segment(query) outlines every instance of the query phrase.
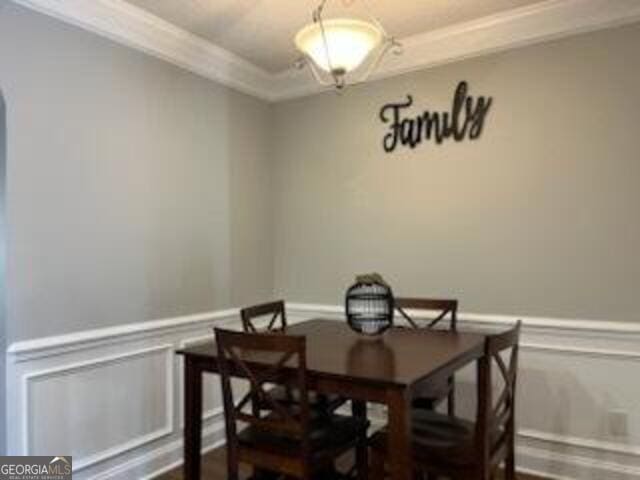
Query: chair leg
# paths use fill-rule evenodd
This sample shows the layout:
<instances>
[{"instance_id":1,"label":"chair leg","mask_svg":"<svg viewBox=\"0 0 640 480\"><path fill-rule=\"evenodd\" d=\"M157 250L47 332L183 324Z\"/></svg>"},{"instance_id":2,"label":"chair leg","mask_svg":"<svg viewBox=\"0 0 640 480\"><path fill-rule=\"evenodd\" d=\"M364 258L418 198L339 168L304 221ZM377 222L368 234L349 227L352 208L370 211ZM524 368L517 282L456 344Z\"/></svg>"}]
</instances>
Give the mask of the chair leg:
<instances>
[{"instance_id":1,"label":"chair leg","mask_svg":"<svg viewBox=\"0 0 640 480\"><path fill-rule=\"evenodd\" d=\"M451 389L449 394L447 398L447 412L450 417L455 417L455 381L454 376L448 379Z\"/></svg>"},{"instance_id":2,"label":"chair leg","mask_svg":"<svg viewBox=\"0 0 640 480\"><path fill-rule=\"evenodd\" d=\"M493 480L494 478L494 473L490 467L484 467L480 473L480 480Z\"/></svg>"},{"instance_id":3,"label":"chair leg","mask_svg":"<svg viewBox=\"0 0 640 480\"><path fill-rule=\"evenodd\" d=\"M509 442L511 443L508 449L507 457L505 463L505 480L516 480L515 457L515 451L513 442Z\"/></svg>"},{"instance_id":4,"label":"chair leg","mask_svg":"<svg viewBox=\"0 0 640 480\"><path fill-rule=\"evenodd\" d=\"M369 455L367 443L366 436L363 438L358 440L358 443L356 447L356 457L357 479L360 480L368 480L369 460Z\"/></svg>"},{"instance_id":5,"label":"chair leg","mask_svg":"<svg viewBox=\"0 0 640 480\"><path fill-rule=\"evenodd\" d=\"M239 480L239 463L236 450L232 448L227 448L227 476L228 480Z\"/></svg>"},{"instance_id":6,"label":"chair leg","mask_svg":"<svg viewBox=\"0 0 640 480\"><path fill-rule=\"evenodd\" d=\"M370 456L370 466L369 470L370 474L369 476L370 480L384 480L385 476L385 459L383 453L372 449Z\"/></svg>"},{"instance_id":7,"label":"chair leg","mask_svg":"<svg viewBox=\"0 0 640 480\"><path fill-rule=\"evenodd\" d=\"M358 437L355 451L356 455L357 480L368 480L368 450L367 433L365 429ZM366 421L367 417L367 406L366 402L356 401L352 401L352 413L354 417L360 418Z\"/></svg>"}]
</instances>

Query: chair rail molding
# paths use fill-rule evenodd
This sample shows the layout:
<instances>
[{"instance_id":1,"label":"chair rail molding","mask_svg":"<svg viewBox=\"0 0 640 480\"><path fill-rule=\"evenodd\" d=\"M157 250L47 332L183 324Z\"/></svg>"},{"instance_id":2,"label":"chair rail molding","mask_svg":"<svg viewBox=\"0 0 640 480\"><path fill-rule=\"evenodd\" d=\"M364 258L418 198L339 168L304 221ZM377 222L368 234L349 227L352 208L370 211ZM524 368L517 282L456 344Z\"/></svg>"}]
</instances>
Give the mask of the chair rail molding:
<instances>
[{"instance_id":1,"label":"chair rail molding","mask_svg":"<svg viewBox=\"0 0 640 480\"><path fill-rule=\"evenodd\" d=\"M470 324L492 326L512 325L518 320L523 320L523 326L529 329L558 329L564 332L577 331L587 333L640 334L640 323L628 322L578 319L542 317L522 315L486 314L467 312L458 312L459 320ZM308 314L325 314L332 318L336 317L344 318L344 307L336 305L297 303L287 303L287 312L303 315ZM412 311L419 317L419 312Z\"/></svg>"},{"instance_id":2,"label":"chair rail molding","mask_svg":"<svg viewBox=\"0 0 640 480\"><path fill-rule=\"evenodd\" d=\"M307 72L291 69L278 73L270 73L233 53L123 0L11 0L19 4L157 57L239 91L272 102L314 94L323 91ZM640 20L640 3L636 0L547 0L532 5L513 9L474 20L403 38L404 54L397 57L389 56L372 78L379 79L473 57L589 31L611 27Z\"/></svg>"},{"instance_id":3,"label":"chair rail molding","mask_svg":"<svg viewBox=\"0 0 640 480\"><path fill-rule=\"evenodd\" d=\"M184 384L181 359L174 354L175 350L213 338L212 326L242 329L238 308L73 333L14 343L7 353L8 448L10 454L34 453L66 444L79 461L73 476L79 479L151 478L180 465L182 457L183 397ZM605 478L616 480L640 480L640 414L637 404L640 387L632 381L640 363L640 324L633 323L470 313L460 312L460 329L486 331L501 330L521 317L523 325L517 449L519 470L557 479ZM217 377L205 378L203 414L203 451L224 444L224 428L221 399ZM345 322L343 306L289 303L287 307L288 321L293 323L319 317ZM612 412L627 414L628 437L612 436L606 430ZM96 411L96 395L114 395L115 377L118 389L126 392L125 398L115 395L113 411ZM473 392L474 370L465 368L456 378L460 391ZM385 423L384 410L372 403L371 413L374 426ZM69 428L64 440L57 436L55 415ZM83 441L79 440L88 428L104 433Z\"/></svg>"},{"instance_id":4,"label":"chair rail molding","mask_svg":"<svg viewBox=\"0 0 640 480\"><path fill-rule=\"evenodd\" d=\"M147 336L157 336L169 332L175 332L183 329L190 330L201 325L208 325L213 322L228 320L239 316L239 309L229 309L217 311L201 313L172 318L147 321L121 325L112 327L75 332L61 335L16 342L11 344L7 350L7 354L12 362L18 363L43 357L50 357L97 346L104 346L110 343L143 338Z\"/></svg>"}]
</instances>

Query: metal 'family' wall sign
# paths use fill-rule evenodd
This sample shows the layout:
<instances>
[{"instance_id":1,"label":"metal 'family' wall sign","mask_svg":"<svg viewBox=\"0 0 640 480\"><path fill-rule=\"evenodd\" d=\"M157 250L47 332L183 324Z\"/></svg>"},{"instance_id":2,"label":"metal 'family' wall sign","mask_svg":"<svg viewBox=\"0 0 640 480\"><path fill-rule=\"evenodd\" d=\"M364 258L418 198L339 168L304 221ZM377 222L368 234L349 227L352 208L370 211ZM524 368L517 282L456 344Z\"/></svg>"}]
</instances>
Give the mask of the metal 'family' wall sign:
<instances>
[{"instance_id":1,"label":"metal 'family' wall sign","mask_svg":"<svg viewBox=\"0 0 640 480\"><path fill-rule=\"evenodd\" d=\"M381 122L388 124L389 130L383 139L383 147L386 152L392 152L399 146L414 148L424 141L434 140L439 145L446 139L452 138L458 143L466 138L473 140L479 138L483 130L484 123L491 107L493 101L492 97L479 96L475 98L468 93L469 88L467 81L461 81L455 91L450 112L442 112L426 110L420 115L413 117L407 117L406 112L413 104L413 97L409 94L406 101L386 104L381 109L379 114Z\"/></svg>"}]
</instances>

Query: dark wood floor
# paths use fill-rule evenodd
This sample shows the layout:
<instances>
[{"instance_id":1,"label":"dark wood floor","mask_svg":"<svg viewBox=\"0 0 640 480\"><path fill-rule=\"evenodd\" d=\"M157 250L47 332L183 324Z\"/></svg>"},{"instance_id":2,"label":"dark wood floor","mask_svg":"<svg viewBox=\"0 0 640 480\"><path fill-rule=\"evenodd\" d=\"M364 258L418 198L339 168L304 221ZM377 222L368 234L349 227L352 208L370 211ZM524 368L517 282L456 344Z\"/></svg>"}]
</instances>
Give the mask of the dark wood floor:
<instances>
[{"instance_id":1,"label":"dark wood floor","mask_svg":"<svg viewBox=\"0 0 640 480\"><path fill-rule=\"evenodd\" d=\"M203 458L202 473L201 478L209 480L226 480L226 463L224 449L219 449L206 454ZM181 469L180 468L156 478L156 480L182 480L183 478ZM519 475L518 480L542 480L542 479L525 475ZM244 474L248 475L248 470L244 470Z\"/></svg>"}]
</instances>

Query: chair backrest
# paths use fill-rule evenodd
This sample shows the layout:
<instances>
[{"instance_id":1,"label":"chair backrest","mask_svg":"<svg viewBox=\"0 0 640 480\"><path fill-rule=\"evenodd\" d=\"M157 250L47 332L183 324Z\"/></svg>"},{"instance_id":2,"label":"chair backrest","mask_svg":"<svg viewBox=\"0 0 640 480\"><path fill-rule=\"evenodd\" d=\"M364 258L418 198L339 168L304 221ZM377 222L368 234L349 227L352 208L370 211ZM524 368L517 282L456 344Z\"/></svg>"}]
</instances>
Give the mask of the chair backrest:
<instances>
[{"instance_id":1,"label":"chair backrest","mask_svg":"<svg viewBox=\"0 0 640 480\"><path fill-rule=\"evenodd\" d=\"M257 333L261 331L285 331L287 326L285 303L282 299L278 301L248 307L241 309L241 317L244 331L248 333ZM264 329L257 326L255 320L260 317L271 316L268 323Z\"/></svg>"},{"instance_id":2,"label":"chair backrest","mask_svg":"<svg viewBox=\"0 0 640 480\"><path fill-rule=\"evenodd\" d=\"M306 338L301 336L258 334L250 334L214 328L218 352L219 371L221 380L224 406L227 441L227 448L234 452L238 450L238 421L257 428L262 432L291 438L300 442L302 455L301 462L308 458L310 453L308 433L310 413L308 395L306 359ZM272 385L282 385L298 392L296 408L287 408L272 397ZM242 397L234 395L234 384L231 377L243 379L249 383L249 389ZM254 403L256 399L260 402L260 408L256 409Z\"/></svg>"},{"instance_id":3,"label":"chair backrest","mask_svg":"<svg viewBox=\"0 0 640 480\"><path fill-rule=\"evenodd\" d=\"M396 309L412 328L432 328L449 317L449 327L451 331L457 331L457 319L458 301L454 299L438 299L416 298L400 298L396 297L394 301ZM435 314L431 317L424 317L416 318L409 315L406 310L418 310L422 312L432 312Z\"/></svg>"},{"instance_id":4,"label":"chair backrest","mask_svg":"<svg viewBox=\"0 0 640 480\"><path fill-rule=\"evenodd\" d=\"M484 357L478 362L478 410L476 426L476 435L478 446L482 453L483 458L487 461L510 441L515 433L515 409L519 345L519 341L522 321L518 321L515 327L503 333L489 336L486 340Z\"/></svg>"}]
</instances>

